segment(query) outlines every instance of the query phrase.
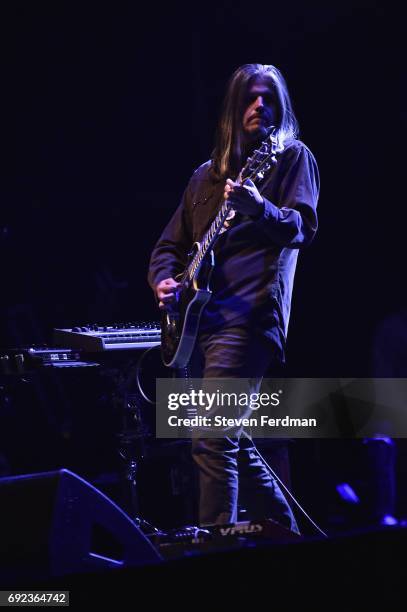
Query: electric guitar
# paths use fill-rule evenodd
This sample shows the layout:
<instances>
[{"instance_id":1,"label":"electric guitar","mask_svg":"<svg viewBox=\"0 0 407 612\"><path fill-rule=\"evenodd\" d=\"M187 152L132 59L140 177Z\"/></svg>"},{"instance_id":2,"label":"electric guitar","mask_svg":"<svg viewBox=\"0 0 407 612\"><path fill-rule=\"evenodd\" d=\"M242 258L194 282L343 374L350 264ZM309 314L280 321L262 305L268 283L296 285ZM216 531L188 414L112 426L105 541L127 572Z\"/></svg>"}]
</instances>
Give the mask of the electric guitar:
<instances>
[{"instance_id":1,"label":"electric guitar","mask_svg":"<svg viewBox=\"0 0 407 612\"><path fill-rule=\"evenodd\" d=\"M216 217L200 242L195 242L189 255L189 262L184 271L174 279L181 283L175 293L175 300L163 314L161 324L161 354L164 365L175 368L185 368L189 361L196 341L201 315L212 294L209 284L211 274L215 265L213 247L220 234L225 230L225 222L233 217L233 209L228 200L224 200ZM261 181L276 162L277 143L274 126L270 126L267 131L267 137L248 159L239 174L239 181L241 185L248 179L252 180L255 184Z\"/></svg>"}]
</instances>

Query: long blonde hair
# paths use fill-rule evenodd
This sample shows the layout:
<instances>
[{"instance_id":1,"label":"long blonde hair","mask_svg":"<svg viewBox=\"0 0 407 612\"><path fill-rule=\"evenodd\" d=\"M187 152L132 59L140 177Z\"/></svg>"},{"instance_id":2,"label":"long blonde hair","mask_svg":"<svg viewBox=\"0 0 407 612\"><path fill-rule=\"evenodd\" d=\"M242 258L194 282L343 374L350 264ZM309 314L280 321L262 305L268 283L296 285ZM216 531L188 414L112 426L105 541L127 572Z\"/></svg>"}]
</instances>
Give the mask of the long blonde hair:
<instances>
[{"instance_id":1,"label":"long blonde hair","mask_svg":"<svg viewBox=\"0 0 407 612\"><path fill-rule=\"evenodd\" d=\"M272 65L254 64L245 64L238 68L231 77L228 83L215 138L215 145L212 155L212 170L216 178L225 178L229 176L235 176L239 171L243 161L243 141L242 110L246 94L253 80L258 77L270 79L276 95L277 105L276 135L279 152L283 150L287 141L298 136L298 123L294 114L285 79L279 70Z\"/></svg>"}]
</instances>

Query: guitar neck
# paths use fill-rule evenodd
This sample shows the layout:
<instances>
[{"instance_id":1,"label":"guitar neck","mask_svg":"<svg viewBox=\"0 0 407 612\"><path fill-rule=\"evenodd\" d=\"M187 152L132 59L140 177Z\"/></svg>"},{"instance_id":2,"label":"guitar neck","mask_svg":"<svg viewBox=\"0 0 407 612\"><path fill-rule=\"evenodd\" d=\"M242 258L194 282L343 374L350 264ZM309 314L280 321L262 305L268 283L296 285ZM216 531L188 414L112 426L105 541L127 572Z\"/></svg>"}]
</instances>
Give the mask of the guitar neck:
<instances>
[{"instance_id":1,"label":"guitar neck","mask_svg":"<svg viewBox=\"0 0 407 612\"><path fill-rule=\"evenodd\" d=\"M240 184L249 179L256 183L264 178L264 174L277 162L275 156L277 144L274 135L274 127L270 125L267 138L262 144L260 148L255 150L252 158L249 158L239 174ZM232 207L225 199L216 217L200 243L199 249L185 271L183 279L191 281L198 271L200 266L208 251L212 249L227 216Z\"/></svg>"},{"instance_id":2,"label":"guitar neck","mask_svg":"<svg viewBox=\"0 0 407 612\"><path fill-rule=\"evenodd\" d=\"M200 244L200 248L186 270L186 275L190 281L192 280L207 252L213 248L215 242L219 235L220 230L232 206L225 200L222 204L220 209L216 217L208 230L205 234Z\"/></svg>"}]
</instances>

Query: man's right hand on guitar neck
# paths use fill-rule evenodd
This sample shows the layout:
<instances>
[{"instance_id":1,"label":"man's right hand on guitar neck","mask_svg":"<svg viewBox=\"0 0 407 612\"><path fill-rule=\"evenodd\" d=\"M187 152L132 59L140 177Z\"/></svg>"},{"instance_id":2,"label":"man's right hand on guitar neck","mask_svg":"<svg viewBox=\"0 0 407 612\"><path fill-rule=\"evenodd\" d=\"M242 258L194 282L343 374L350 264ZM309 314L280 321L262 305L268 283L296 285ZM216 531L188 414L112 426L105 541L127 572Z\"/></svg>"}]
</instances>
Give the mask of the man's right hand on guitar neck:
<instances>
[{"instance_id":1,"label":"man's right hand on guitar neck","mask_svg":"<svg viewBox=\"0 0 407 612\"><path fill-rule=\"evenodd\" d=\"M167 309L171 308L171 304L175 299L175 291L181 284L172 278L168 278L161 281L156 285L155 292L159 303L158 305L160 309Z\"/></svg>"}]
</instances>

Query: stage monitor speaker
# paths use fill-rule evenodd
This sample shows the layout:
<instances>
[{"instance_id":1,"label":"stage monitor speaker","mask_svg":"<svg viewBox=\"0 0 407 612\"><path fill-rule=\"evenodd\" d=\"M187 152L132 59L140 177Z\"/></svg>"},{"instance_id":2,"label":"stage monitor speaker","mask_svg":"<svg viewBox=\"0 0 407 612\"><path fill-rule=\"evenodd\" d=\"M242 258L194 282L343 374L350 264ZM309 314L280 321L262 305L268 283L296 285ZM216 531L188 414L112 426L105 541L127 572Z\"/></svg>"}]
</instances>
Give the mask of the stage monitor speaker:
<instances>
[{"instance_id":1,"label":"stage monitor speaker","mask_svg":"<svg viewBox=\"0 0 407 612\"><path fill-rule=\"evenodd\" d=\"M137 566L161 561L160 555L137 526L115 503L85 480L66 469L54 472L31 474L0 479L0 575L3 580L41 579L73 573L92 572L106 569Z\"/></svg>"}]
</instances>

